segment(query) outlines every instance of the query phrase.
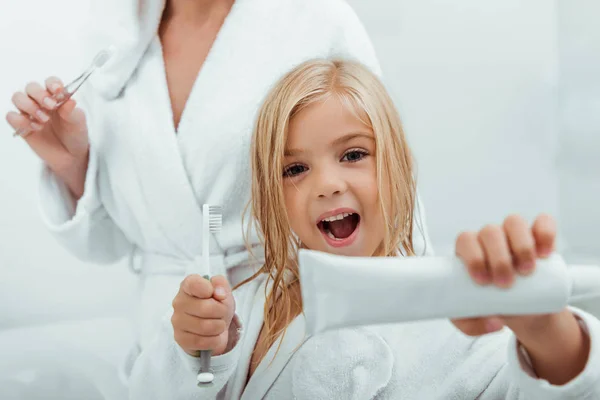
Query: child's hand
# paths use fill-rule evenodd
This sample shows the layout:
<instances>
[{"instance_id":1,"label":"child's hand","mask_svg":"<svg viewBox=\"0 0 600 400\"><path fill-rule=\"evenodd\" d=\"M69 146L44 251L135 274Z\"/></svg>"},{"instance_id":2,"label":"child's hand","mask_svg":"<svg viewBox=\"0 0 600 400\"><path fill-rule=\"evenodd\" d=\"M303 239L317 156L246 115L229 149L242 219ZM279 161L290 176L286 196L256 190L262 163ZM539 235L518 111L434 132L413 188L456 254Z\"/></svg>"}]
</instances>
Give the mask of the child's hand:
<instances>
[{"instance_id":1,"label":"child's hand","mask_svg":"<svg viewBox=\"0 0 600 400\"><path fill-rule=\"evenodd\" d=\"M589 337L584 333L572 312L568 308L553 314L509 316L498 316L453 320L454 325L465 334L475 336L497 331L506 326L512 330L521 345L526 349L536 375L554 385L562 385L571 380L583 371L586 364L590 349ZM491 284L504 288L511 287L516 274L529 275L535 268L535 259L547 257L553 251L556 234L555 221L550 217L542 214L535 221L531 229L523 219L517 216L512 216L506 219L502 227L490 226L484 228L478 233L463 233L457 239L456 254L466 264L470 274L475 281L483 285Z\"/></svg>"},{"instance_id":2,"label":"child's hand","mask_svg":"<svg viewBox=\"0 0 600 400\"><path fill-rule=\"evenodd\" d=\"M190 355L197 356L199 350L212 350L213 355L222 355L227 346L229 327L235 311L235 302L229 284L224 276L215 276L209 281L198 275L189 275L182 282L178 293L173 301L174 312L171 320L174 330L174 337L179 346Z\"/></svg>"},{"instance_id":3,"label":"child's hand","mask_svg":"<svg viewBox=\"0 0 600 400\"><path fill-rule=\"evenodd\" d=\"M491 284L503 288L508 288L513 284L516 274L527 275L534 271L536 257L545 258L553 251L556 234L554 218L546 215L541 215L535 221L532 227L522 218L518 216L509 216L504 222L503 226L488 225L477 233L469 232L462 233L456 240L456 255L465 263L472 278L481 285L487 285ZM499 330L505 325L512 329L517 328L516 333L540 320L535 316L472 318L452 321L457 328L467 335L476 336Z\"/></svg>"}]
</instances>

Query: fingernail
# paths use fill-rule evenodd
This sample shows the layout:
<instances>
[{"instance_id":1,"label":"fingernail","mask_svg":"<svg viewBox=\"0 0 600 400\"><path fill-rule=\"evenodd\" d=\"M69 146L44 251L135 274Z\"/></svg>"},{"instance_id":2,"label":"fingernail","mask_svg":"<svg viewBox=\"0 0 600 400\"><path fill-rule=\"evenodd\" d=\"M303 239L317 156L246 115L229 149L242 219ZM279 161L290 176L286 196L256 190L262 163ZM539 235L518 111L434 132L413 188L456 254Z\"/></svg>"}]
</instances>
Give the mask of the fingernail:
<instances>
[{"instance_id":1,"label":"fingernail","mask_svg":"<svg viewBox=\"0 0 600 400\"><path fill-rule=\"evenodd\" d=\"M52 92L56 92L60 90L61 88L61 86L59 84L55 83L50 85L50 88Z\"/></svg>"},{"instance_id":2,"label":"fingernail","mask_svg":"<svg viewBox=\"0 0 600 400\"><path fill-rule=\"evenodd\" d=\"M488 319L485 324L486 331L489 333L495 332L503 328L503 323L499 320L495 318L491 318L493 319Z\"/></svg>"},{"instance_id":3,"label":"fingernail","mask_svg":"<svg viewBox=\"0 0 600 400\"><path fill-rule=\"evenodd\" d=\"M533 271L535 267L535 263L532 261L526 261L519 266L519 271L523 273L529 273Z\"/></svg>"},{"instance_id":4,"label":"fingernail","mask_svg":"<svg viewBox=\"0 0 600 400\"><path fill-rule=\"evenodd\" d=\"M54 100L48 97L46 97L43 101L44 104L48 107L52 109L53 108L57 105L57 102Z\"/></svg>"},{"instance_id":5,"label":"fingernail","mask_svg":"<svg viewBox=\"0 0 600 400\"><path fill-rule=\"evenodd\" d=\"M483 285L488 284L489 284L491 279L489 274L485 272L478 272L474 274L474 275L476 282Z\"/></svg>"},{"instance_id":6,"label":"fingernail","mask_svg":"<svg viewBox=\"0 0 600 400\"><path fill-rule=\"evenodd\" d=\"M220 287L217 287L215 290L215 294L220 297L225 297L226 293L224 289Z\"/></svg>"},{"instance_id":7,"label":"fingernail","mask_svg":"<svg viewBox=\"0 0 600 400\"><path fill-rule=\"evenodd\" d=\"M39 123L32 122L30 125L32 129L38 131L42 129L43 128L42 125L38 124Z\"/></svg>"},{"instance_id":8,"label":"fingernail","mask_svg":"<svg viewBox=\"0 0 600 400\"><path fill-rule=\"evenodd\" d=\"M22 137L22 138L26 137L29 132L30 134L30 130L25 128L19 128L14 134L13 136L16 137Z\"/></svg>"},{"instance_id":9,"label":"fingernail","mask_svg":"<svg viewBox=\"0 0 600 400\"><path fill-rule=\"evenodd\" d=\"M49 120L49 116L42 111L41 110L37 110L36 113L36 115L41 121L46 122Z\"/></svg>"},{"instance_id":10,"label":"fingernail","mask_svg":"<svg viewBox=\"0 0 600 400\"><path fill-rule=\"evenodd\" d=\"M501 274L495 277L495 282L501 286L505 287L510 286L510 285L512 282L512 277L509 275L505 274Z\"/></svg>"},{"instance_id":11,"label":"fingernail","mask_svg":"<svg viewBox=\"0 0 600 400\"><path fill-rule=\"evenodd\" d=\"M552 251L553 250L549 247L542 247L538 250L538 254L542 257L546 257L550 255Z\"/></svg>"}]
</instances>

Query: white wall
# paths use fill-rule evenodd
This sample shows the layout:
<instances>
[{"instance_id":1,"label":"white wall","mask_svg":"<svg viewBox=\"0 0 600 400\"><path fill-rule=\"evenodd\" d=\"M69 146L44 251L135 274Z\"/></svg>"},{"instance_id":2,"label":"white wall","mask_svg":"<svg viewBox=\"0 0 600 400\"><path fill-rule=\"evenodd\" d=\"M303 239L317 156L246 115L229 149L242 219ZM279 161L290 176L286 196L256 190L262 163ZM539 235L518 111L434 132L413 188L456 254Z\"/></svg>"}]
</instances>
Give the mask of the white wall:
<instances>
[{"instance_id":1,"label":"white wall","mask_svg":"<svg viewBox=\"0 0 600 400\"><path fill-rule=\"evenodd\" d=\"M597 19L600 14L600 3L596 0L560 0L558 4L559 15L560 83L560 111L559 115L560 141L559 165L560 169L560 211L563 230L568 245L566 254L574 259L589 260L600 264L600 24Z\"/></svg>"}]
</instances>

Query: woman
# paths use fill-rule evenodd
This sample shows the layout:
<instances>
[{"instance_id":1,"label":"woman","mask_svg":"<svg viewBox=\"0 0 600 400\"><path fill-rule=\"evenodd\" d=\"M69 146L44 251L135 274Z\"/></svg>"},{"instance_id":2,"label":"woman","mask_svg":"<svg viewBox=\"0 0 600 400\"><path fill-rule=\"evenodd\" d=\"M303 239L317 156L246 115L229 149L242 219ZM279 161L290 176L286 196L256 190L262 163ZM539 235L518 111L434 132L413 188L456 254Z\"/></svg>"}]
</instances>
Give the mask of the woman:
<instances>
[{"instance_id":1,"label":"woman","mask_svg":"<svg viewBox=\"0 0 600 400\"><path fill-rule=\"evenodd\" d=\"M379 74L380 70L367 34L351 8L343 0L144 0L101 5L109 18L97 17L98 44L116 46L119 54L87 86L81 110L72 100L53 113L54 103L45 99L62 88L62 82L54 78L47 80L45 88L38 84L29 84L25 93L15 94L13 100L20 113L8 113L7 120L16 129L25 129L24 138L45 164L41 187L41 207L43 218L60 243L81 260L99 263L112 263L130 254L131 267L140 274L139 344L143 347L153 335L161 317L167 311L184 275L198 269L201 252L202 203L223 206L223 229L211 239L212 273L217 274L226 272L233 286L254 272L244 244L241 221L244 205L249 197L250 174L247 159L254 116L264 96L275 81L292 67L310 58L337 56L357 59ZM416 249L423 249L427 236L422 224L416 224L418 231L415 235ZM250 243L260 243L253 233Z\"/></svg>"}]
</instances>

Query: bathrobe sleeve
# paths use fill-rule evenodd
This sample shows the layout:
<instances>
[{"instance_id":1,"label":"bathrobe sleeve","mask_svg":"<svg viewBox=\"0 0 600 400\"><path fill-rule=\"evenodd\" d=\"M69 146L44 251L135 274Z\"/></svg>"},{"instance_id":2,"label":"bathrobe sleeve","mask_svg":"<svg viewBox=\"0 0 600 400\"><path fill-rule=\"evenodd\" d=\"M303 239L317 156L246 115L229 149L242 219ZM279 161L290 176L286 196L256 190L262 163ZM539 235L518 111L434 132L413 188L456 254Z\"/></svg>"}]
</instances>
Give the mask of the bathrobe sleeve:
<instances>
[{"instance_id":1,"label":"bathrobe sleeve","mask_svg":"<svg viewBox=\"0 0 600 400\"><path fill-rule=\"evenodd\" d=\"M508 360L506 365L497 375L481 396L481 400L492 400L500 397L508 399L531 399L558 400L568 399L585 400L600 399L600 321L593 316L581 310L570 308L578 318L583 330L589 336L591 345L588 361L583 371L576 377L565 385L557 386L537 377L532 369L527 356L523 349L519 346L515 336L511 334L511 338L508 347Z\"/></svg>"},{"instance_id":2,"label":"bathrobe sleeve","mask_svg":"<svg viewBox=\"0 0 600 400\"><path fill-rule=\"evenodd\" d=\"M225 353L219 356L213 356L211 360L211 367L214 374L213 386L197 387L197 376L200 369L200 359L184 352L174 340L174 334L169 315L164 320L157 336L141 353L134 366L129 383L130 395L130 400L143 400L152 399L161 400L222 399L225 387L238 363L241 339L242 323L238 315L234 316L230 328L229 336L230 340Z\"/></svg>"},{"instance_id":3,"label":"bathrobe sleeve","mask_svg":"<svg viewBox=\"0 0 600 400\"><path fill-rule=\"evenodd\" d=\"M39 185L39 208L43 221L51 233L59 242L63 246L79 259L97 263L111 263L116 261L127 254L131 247L130 243L108 214L99 198L97 177L100 163L95 144L95 137L98 133L99 124L94 124L95 111L92 100L92 93L82 90L82 97L78 98L78 106L82 108L86 115L90 140L90 149L88 166L83 196L78 201L74 200L66 186L50 170L46 165L42 166L41 177Z\"/></svg>"}]
</instances>

